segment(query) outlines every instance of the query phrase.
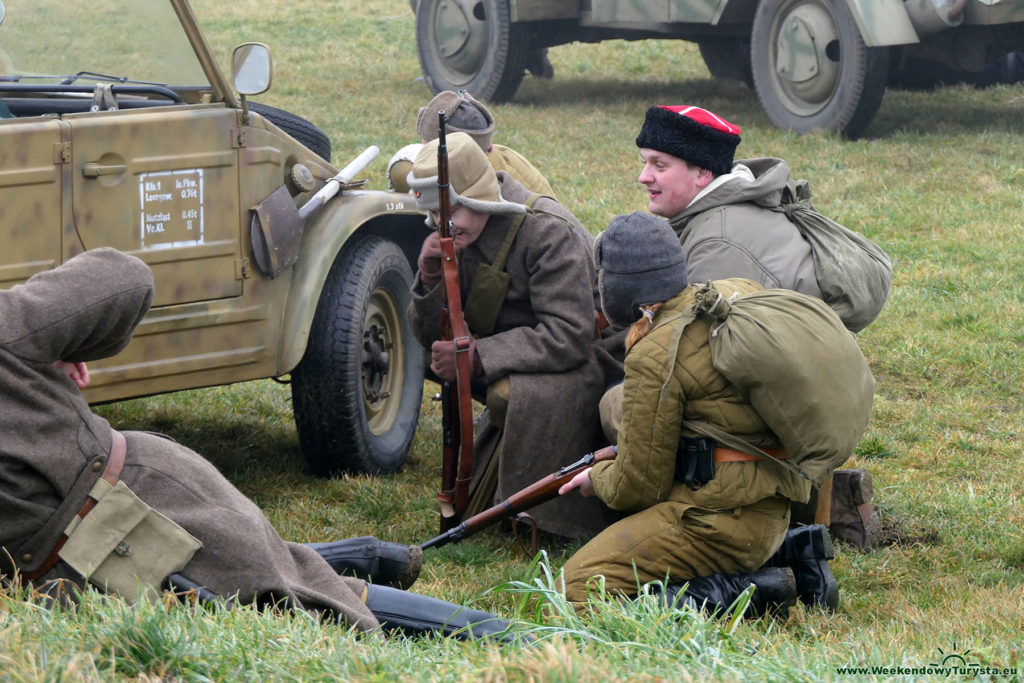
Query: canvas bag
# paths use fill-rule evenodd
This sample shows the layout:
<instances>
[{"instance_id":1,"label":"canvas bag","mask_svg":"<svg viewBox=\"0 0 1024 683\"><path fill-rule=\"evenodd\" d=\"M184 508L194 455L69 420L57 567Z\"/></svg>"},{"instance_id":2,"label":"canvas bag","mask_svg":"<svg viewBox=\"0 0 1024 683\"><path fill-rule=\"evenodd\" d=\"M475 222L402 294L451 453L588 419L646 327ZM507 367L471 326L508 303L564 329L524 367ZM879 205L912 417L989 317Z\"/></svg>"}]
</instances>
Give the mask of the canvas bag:
<instances>
[{"instance_id":1,"label":"canvas bag","mask_svg":"<svg viewBox=\"0 0 1024 683\"><path fill-rule=\"evenodd\" d=\"M834 311L819 299L784 289L765 290L727 300L710 282L697 291L694 314L711 316L710 346L713 366L741 391L792 457L791 461L777 460L741 439L701 422L684 421L684 425L730 446L798 470L819 487L831 472L848 460L867 427L876 383L852 333L845 328ZM677 324L686 325L685 317Z\"/></svg>"},{"instance_id":2,"label":"canvas bag","mask_svg":"<svg viewBox=\"0 0 1024 683\"><path fill-rule=\"evenodd\" d=\"M780 205L770 210L783 213L798 229L811 248L816 278L824 300L838 315L847 329L855 333L863 329L876 319L887 301L891 287L892 269L891 260L882 249L862 235L850 230L815 210L810 201L812 193L807 180L790 181L783 190Z\"/></svg>"}]
</instances>

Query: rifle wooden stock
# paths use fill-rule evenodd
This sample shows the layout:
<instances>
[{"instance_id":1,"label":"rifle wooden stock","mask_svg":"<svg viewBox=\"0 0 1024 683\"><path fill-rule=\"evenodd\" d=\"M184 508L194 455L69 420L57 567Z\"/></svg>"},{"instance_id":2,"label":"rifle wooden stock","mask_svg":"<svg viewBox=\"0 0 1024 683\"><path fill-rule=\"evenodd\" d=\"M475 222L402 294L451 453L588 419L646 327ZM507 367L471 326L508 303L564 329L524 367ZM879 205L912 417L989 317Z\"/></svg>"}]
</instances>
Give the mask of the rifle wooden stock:
<instances>
[{"instance_id":1,"label":"rifle wooden stock","mask_svg":"<svg viewBox=\"0 0 1024 683\"><path fill-rule=\"evenodd\" d=\"M446 139L446 114L442 110L439 115L438 177L439 211L438 226L442 259L443 306L442 311L442 340L456 342L456 379L454 383L446 380L442 383L442 485L437 497L441 506L441 531L447 531L458 522L468 503L468 489L471 477L473 437L470 349L471 337L463 315L458 273L458 265L451 222L450 185Z\"/></svg>"},{"instance_id":2,"label":"rifle wooden stock","mask_svg":"<svg viewBox=\"0 0 1024 683\"><path fill-rule=\"evenodd\" d=\"M468 519L420 545L423 550L439 547L459 541L511 516L557 497L559 488L581 471L599 462L613 460L617 455L617 446L610 446L603 449L584 455L580 460L568 465L513 494L506 500Z\"/></svg>"}]
</instances>

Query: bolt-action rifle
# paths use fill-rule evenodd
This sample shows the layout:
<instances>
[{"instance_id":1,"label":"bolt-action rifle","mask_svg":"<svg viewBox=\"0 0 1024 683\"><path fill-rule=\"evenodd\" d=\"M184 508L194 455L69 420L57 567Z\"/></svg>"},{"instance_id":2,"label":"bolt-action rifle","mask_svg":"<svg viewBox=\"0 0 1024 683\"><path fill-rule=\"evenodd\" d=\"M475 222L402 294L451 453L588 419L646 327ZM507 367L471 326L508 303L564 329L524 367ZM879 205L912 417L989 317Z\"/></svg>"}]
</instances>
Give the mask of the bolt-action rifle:
<instances>
[{"instance_id":1,"label":"bolt-action rifle","mask_svg":"<svg viewBox=\"0 0 1024 683\"><path fill-rule=\"evenodd\" d=\"M441 110L438 117L439 134L438 157L439 231L442 267L443 296L442 319L442 341L454 341L456 352L456 382L443 381L441 390L443 451L442 460L442 487L437 496L441 507L440 531L447 531L458 523L468 504L468 491L471 475L473 452L473 416L471 386L470 334L463 313L451 216L450 192L445 113Z\"/></svg>"},{"instance_id":2,"label":"bolt-action rifle","mask_svg":"<svg viewBox=\"0 0 1024 683\"><path fill-rule=\"evenodd\" d=\"M557 497L559 488L570 481L579 472L599 462L615 459L618 451L616 446L610 446L587 454L577 461L568 465L513 494L506 500L465 520L453 528L443 530L442 534L427 541L419 546L424 550L443 546L453 542L457 542L502 520Z\"/></svg>"}]
</instances>

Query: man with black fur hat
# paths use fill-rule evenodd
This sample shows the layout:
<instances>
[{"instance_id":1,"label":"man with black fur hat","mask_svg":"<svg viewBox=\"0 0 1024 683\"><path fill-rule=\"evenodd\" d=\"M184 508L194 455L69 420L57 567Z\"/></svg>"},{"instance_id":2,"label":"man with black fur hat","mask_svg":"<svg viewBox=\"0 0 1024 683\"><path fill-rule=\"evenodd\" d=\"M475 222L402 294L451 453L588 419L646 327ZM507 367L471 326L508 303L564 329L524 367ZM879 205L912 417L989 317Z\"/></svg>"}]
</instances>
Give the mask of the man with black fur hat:
<instances>
[{"instance_id":1,"label":"man with black fur hat","mask_svg":"<svg viewBox=\"0 0 1024 683\"><path fill-rule=\"evenodd\" d=\"M465 318L473 338L470 350L474 380L486 386L487 420L474 441L474 470L467 516L480 511L561 467L567 457L592 449L598 425L597 404L604 388L604 374L593 348L596 275L590 253L593 238L571 213L551 198L532 194L505 171L494 172L480 146L465 132L447 134L454 245L459 255L459 278ZM455 380L455 343L441 340L443 292L440 243L436 230L425 239L420 253L409 315L416 336L431 354L431 369L442 379ZM547 502L531 511L540 529L565 537L588 537L614 518L600 501L577 498ZM438 219L437 140L424 144L407 179L433 227ZM507 278L507 288L494 284Z\"/></svg>"},{"instance_id":2,"label":"man with black fur hat","mask_svg":"<svg viewBox=\"0 0 1024 683\"><path fill-rule=\"evenodd\" d=\"M465 90L457 91L443 91L435 96L427 105L419 110L417 121L417 130L424 144L438 138L438 113L443 110L447 116L447 133L465 132L482 148L494 171L504 171L530 191L537 194L551 197L555 196L549 183L536 167L518 152L504 145L493 143L492 139L495 128L495 121L489 109ZM388 171L391 188L403 192L408 191L405 178L419 149L420 145L410 145L399 150L389 163Z\"/></svg>"},{"instance_id":3,"label":"man with black fur hat","mask_svg":"<svg viewBox=\"0 0 1024 683\"><path fill-rule=\"evenodd\" d=\"M691 281L699 282L727 277L746 277L768 288L785 288L820 298L810 247L784 213L770 210L779 205L781 193L791 175L785 161L774 158L748 159L734 163L733 155L740 141L740 128L705 109L691 106L652 106L648 110L640 133L636 139L644 165L638 180L648 190L650 212L667 219L683 245Z\"/></svg>"}]
</instances>

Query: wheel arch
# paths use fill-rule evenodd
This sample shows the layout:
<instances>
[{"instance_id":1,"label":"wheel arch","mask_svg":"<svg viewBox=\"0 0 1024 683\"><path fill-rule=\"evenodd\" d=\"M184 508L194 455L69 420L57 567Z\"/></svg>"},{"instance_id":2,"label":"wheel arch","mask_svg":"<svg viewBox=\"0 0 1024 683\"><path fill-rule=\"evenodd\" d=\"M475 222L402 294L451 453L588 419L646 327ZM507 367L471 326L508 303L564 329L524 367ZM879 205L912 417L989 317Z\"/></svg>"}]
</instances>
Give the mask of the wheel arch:
<instances>
[{"instance_id":1,"label":"wheel arch","mask_svg":"<svg viewBox=\"0 0 1024 683\"><path fill-rule=\"evenodd\" d=\"M357 242L370 236L378 236L392 241L401 248L414 272L420 247L429 230L424 223L424 214L416 211L415 201L408 197L385 192L362 192L346 196L329 204L307 222L299 257L292 267L292 278L282 321L280 374L291 371L299 362L304 354L320 295L332 266L342 252Z\"/></svg>"}]
</instances>

